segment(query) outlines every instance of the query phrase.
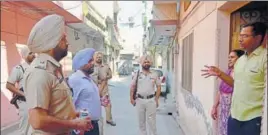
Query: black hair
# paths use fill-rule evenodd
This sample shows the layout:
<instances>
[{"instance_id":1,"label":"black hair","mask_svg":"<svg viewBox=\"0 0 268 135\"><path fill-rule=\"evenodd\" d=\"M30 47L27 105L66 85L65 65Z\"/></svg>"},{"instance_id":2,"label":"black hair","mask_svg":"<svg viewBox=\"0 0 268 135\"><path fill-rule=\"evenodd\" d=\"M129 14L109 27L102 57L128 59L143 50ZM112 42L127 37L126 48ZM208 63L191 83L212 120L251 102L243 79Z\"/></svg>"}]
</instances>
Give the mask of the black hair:
<instances>
[{"instance_id":1,"label":"black hair","mask_svg":"<svg viewBox=\"0 0 268 135\"><path fill-rule=\"evenodd\" d=\"M245 51L239 49L235 49L235 50L230 51L235 53L237 53L235 54L239 57L238 58L245 54Z\"/></svg>"},{"instance_id":2,"label":"black hair","mask_svg":"<svg viewBox=\"0 0 268 135\"><path fill-rule=\"evenodd\" d=\"M242 26L243 27L241 28L252 27L252 31L254 35L254 36L261 35L262 37L260 44L262 43L265 37L267 27L266 24L265 24L261 22L251 22L253 23L249 23Z\"/></svg>"}]
</instances>

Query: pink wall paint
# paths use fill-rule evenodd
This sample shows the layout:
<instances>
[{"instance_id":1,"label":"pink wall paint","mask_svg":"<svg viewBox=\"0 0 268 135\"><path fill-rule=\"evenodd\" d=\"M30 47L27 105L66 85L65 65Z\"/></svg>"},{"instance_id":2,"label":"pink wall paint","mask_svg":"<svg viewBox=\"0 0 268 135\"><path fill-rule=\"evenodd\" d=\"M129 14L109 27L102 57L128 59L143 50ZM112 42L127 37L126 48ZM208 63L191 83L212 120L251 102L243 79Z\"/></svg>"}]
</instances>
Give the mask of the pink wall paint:
<instances>
[{"instance_id":1,"label":"pink wall paint","mask_svg":"<svg viewBox=\"0 0 268 135\"><path fill-rule=\"evenodd\" d=\"M162 4L164 3L159 4L155 4L153 5L153 9L152 9L154 13L152 14L154 14L153 17L154 20L160 20L158 19L165 20L172 20L177 19L177 6L176 2L174 3L170 3L166 4L168 3Z\"/></svg>"},{"instance_id":2,"label":"pink wall paint","mask_svg":"<svg viewBox=\"0 0 268 135\"><path fill-rule=\"evenodd\" d=\"M1 41L3 41L6 43L4 45L6 49L1 49L1 54L6 54L5 59L6 63L3 69L1 65L1 75L6 75L1 77L1 127L8 125L18 120L18 116L15 107L8 102L11 98L11 93L5 88L6 80L9 74L14 66L20 63L21 59L16 44L26 44L27 42L28 36L32 28L37 21L46 14L42 13L39 14L36 12L32 14L21 12L21 9L27 5L27 2L2 2L1 5L1 16ZM71 57L67 58L62 61L63 65L64 73L69 73L71 64ZM75 21L72 16L68 16L69 21ZM61 15L68 15L67 12L62 12L61 10ZM42 4L46 7L47 1ZM18 4L22 4L22 7L17 7ZM7 71L7 74L2 73Z\"/></svg>"},{"instance_id":3,"label":"pink wall paint","mask_svg":"<svg viewBox=\"0 0 268 135\"><path fill-rule=\"evenodd\" d=\"M206 1L192 1L192 3L186 11L184 11L183 4L181 4L180 11L180 28L178 36L180 47L182 47L182 40L191 33L194 32L193 63L193 77L192 75L193 84L192 82L193 89L191 94L187 90L183 90L180 85L182 80L181 76L182 68L181 70L182 60L182 48L177 58L178 63L176 65L176 76L175 80L177 80L179 85L176 86L177 92L177 99L178 106L177 110L179 111L180 117L179 121L183 129L188 135L205 134L209 134L215 131L215 121L212 120L210 116L210 111L214 101L215 94L218 89L218 81L213 77L206 79L201 76L201 70L206 64L219 66L223 70L227 69L227 63L229 50L230 22L230 13L238 8L237 5L244 5L241 1L241 3L234 6L229 2Z\"/></svg>"}]
</instances>

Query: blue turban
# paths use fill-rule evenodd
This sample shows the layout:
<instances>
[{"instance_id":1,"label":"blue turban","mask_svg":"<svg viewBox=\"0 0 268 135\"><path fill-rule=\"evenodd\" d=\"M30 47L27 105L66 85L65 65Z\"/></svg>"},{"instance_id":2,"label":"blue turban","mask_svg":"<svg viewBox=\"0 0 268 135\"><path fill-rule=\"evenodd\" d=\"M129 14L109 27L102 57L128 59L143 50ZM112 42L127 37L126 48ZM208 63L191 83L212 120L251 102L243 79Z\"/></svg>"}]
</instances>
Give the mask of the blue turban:
<instances>
[{"instance_id":1,"label":"blue turban","mask_svg":"<svg viewBox=\"0 0 268 135\"><path fill-rule=\"evenodd\" d=\"M95 49L91 48L86 48L77 52L73 59L73 68L75 71L78 70L85 65L89 63L88 62L92 59L93 59L94 53L95 53Z\"/></svg>"}]
</instances>

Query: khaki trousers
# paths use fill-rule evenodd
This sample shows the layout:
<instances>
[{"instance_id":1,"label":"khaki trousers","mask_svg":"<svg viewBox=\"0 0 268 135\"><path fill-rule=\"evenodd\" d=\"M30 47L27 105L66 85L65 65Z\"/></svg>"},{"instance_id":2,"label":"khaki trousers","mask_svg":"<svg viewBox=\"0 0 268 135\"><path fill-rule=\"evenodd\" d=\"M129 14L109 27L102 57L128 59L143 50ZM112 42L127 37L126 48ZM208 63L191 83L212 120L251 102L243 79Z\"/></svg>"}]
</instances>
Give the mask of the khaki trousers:
<instances>
[{"instance_id":1,"label":"khaki trousers","mask_svg":"<svg viewBox=\"0 0 268 135\"><path fill-rule=\"evenodd\" d=\"M19 126L19 130L21 134L22 135L26 135L27 130L29 129L28 116L28 112L26 104L26 102L18 100L17 99L17 103L19 107L18 111L19 109L19 119L20 121Z\"/></svg>"},{"instance_id":2,"label":"khaki trousers","mask_svg":"<svg viewBox=\"0 0 268 135\"><path fill-rule=\"evenodd\" d=\"M105 106L106 117L106 121L112 121L112 117L111 108L111 101L110 103L106 108Z\"/></svg>"},{"instance_id":3,"label":"khaki trousers","mask_svg":"<svg viewBox=\"0 0 268 135\"><path fill-rule=\"evenodd\" d=\"M149 133L152 135L157 135L156 122L156 103L154 99L155 98L147 99L143 99L137 98L136 101L136 107L138 115L139 127L141 134L139 135L147 135L146 125L148 122L149 129Z\"/></svg>"}]
</instances>

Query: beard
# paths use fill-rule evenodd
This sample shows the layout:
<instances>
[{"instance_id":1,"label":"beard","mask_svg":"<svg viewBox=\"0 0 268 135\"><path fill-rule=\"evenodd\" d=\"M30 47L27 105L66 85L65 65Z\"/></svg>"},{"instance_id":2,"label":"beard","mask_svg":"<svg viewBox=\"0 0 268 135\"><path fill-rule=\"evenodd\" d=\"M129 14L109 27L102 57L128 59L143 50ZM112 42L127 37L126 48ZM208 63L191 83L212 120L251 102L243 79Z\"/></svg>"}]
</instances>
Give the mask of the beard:
<instances>
[{"instance_id":1,"label":"beard","mask_svg":"<svg viewBox=\"0 0 268 135\"><path fill-rule=\"evenodd\" d=\"M142 67L144 70L149 70L150 69L150 65L146 65Z\"/></svg>"},{"instance_id":2,"label":"beard","mask_svg":"<svg viewBox=\"0 0 268 135\"><path fill-rule=\"evenodd\" d=\"M58 46L56 46L54 50L56 50L54 52L56 53L54 55L56 60L59 61L66 56L67 56L68 51L66 47L66 49L63 49Z\"/></svg>"},{"instance_id":3,"label":"beard","mask_svg":"<svg viewBox=\"0 0 268 135\"><path fill-rule=\"evenodd\" d=\"M94 66L93 66L90 68L85 70L85 72L89 75L93 73L94 71Z\"/></svg>"},{"instance_id":4,"label":"beard","mask_svg":"<svg viewBox=\"0 0 268 135\"><path fill-rule=\"evenodd\" d=\"M102 60L97 60L97 63L101 64L102 62Z\"/></svg>"}]
</instances>

